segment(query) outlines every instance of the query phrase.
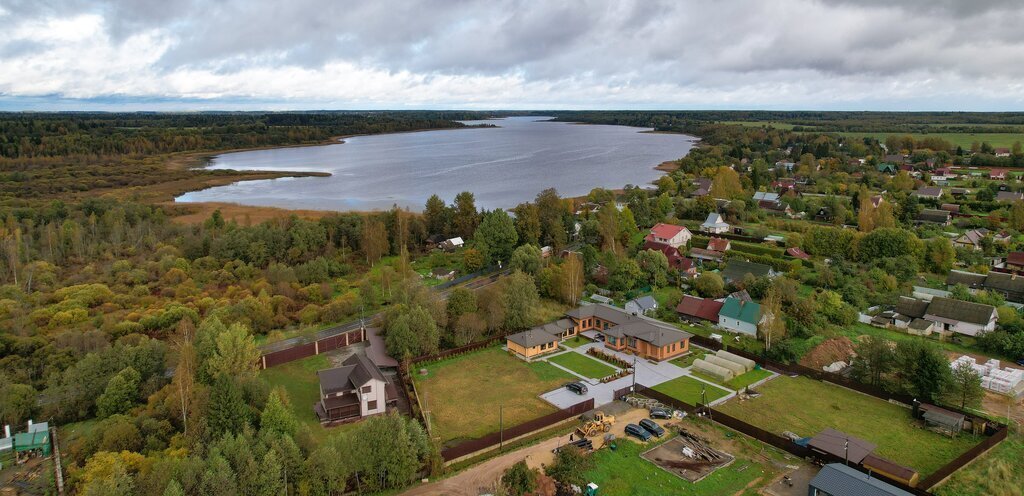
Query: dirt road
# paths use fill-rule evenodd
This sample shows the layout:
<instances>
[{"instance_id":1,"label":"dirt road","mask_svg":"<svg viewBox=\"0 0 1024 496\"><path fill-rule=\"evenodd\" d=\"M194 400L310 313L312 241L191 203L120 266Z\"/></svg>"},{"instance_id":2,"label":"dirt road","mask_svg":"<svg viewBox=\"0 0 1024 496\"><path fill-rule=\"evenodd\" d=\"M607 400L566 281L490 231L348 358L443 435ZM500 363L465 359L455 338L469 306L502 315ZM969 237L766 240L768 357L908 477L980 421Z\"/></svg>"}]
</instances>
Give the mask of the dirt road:
<instances>
[{"instance_id":1,"label":"dirt road","mask_svg":"<svg viewBox=\"0 0 1024 496\"><path fill-rule=\"evenodd\" d=\"M402 494L406 496L427 495L476 496L491 492L505 470L518 461L525 460L529 468L539 468L553 461L552 449L569 442L569 434L545 440L537 444L491 459L446 479L414 487ZM624 434L624 428L627 423L635 423L647 416L646 410L633 409L617 417L611 433L620 439ZM599 448L603 442L603 436L596 436L592 438L595 448ZM657 420L661 425L667 421ZM579 439L577 435L573 439Z\"/></svg>"}]
</instances>

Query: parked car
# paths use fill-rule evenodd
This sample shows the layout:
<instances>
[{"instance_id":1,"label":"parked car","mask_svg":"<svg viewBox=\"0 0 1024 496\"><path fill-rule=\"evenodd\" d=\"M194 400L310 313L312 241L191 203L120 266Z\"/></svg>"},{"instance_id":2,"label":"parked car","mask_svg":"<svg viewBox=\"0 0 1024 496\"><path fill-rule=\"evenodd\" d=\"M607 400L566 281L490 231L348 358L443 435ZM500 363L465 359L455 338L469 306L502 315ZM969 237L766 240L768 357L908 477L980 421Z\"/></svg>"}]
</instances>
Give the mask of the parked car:
<instances>
[{"instance_id":1,"label":"parked car","mask_svg":"<svg viewBox=\"0 0 1024 496\"><path fill-rule=\"evenodd\" d=\"M636 424L627 424L625 428L625 432L627 436L632 436L637 438L645 442L651 438L651 434L645 429Z\"/></svg>"},{"instance_id":2,"label":"parked car","mask_svg":"<svg viewBox=\"0 0 1024 496\"><path fill-rule=\"evenodd\" d=\"M649 419L643 419L639 421L639 426L641 427L656 437L662 437L665 433L665 429L653 421Z\"/></svg>"},{"instance_id":3,"label":"parked car","mask_svg":"<svg viewBox=\"0 0 1024 496\"><path fill-rule=\"evenodd\" d=\"M572 382L564 385L564 387L577 394L580 395L586 394L589 391L586 385L580 382Z\"/></svg>"},{"instance_id":4,"label":"parked car","mask_svg":"<svg viewBox=\"0 0 1024 496\"><path fill-rule=\"evenodd\" d=\"M662 407L651 407L649 413L650 418L655 419L670 419L672 416L672 412L670 409Z\"/></svg>"},{"instance_id":5,"label":"parked car","mask_svg":"<svg viewBox=\"0 0 1024 496\"><path fill-rule=\"evenodd\" d=\"M1024 358L1020 358L1022 359L1017 360L1016 364L1022 366L1024 366Z\"/></svg>"}]
</instances>

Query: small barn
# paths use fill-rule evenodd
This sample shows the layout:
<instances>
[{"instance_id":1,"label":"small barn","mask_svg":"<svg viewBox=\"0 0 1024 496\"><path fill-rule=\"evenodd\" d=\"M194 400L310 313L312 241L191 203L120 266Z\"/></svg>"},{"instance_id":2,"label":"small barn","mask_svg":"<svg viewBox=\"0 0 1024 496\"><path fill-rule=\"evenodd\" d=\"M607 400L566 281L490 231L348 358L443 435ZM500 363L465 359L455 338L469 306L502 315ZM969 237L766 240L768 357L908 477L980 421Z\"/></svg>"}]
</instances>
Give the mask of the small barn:
<instances>
[{"instance_id":1,"label":"small barn","mask_svg":"<svg viewBox=\"0 0 1024 496\"><path fill-rule=\"evenodd\" d=\"M808 442L808 446L811 450L820 454L835 457L841 460L847 460L851 463L859 464L872 452L876 449L877 445L868 441L850 435L832 428L826 428Z\"/></svg>"},{"instance_id":2,"label":"small barn","mask_svg":"<svg viewBox=\"0 0 1024 496\"><path fill-rule=\"evenodd\" d=\"M926 404L922 404L919 409L921 413L921 418L929 427L952 436L957 434L962 431L967 416L934 405Z\"/></svg>"}]
</instances>

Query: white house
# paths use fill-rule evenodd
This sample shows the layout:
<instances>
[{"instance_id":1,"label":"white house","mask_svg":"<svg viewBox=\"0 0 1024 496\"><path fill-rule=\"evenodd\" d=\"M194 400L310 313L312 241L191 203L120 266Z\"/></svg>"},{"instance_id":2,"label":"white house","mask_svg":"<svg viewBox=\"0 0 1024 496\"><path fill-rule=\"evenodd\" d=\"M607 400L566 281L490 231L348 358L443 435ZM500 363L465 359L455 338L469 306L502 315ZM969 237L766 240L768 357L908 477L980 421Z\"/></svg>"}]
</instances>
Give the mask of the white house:
<instances>
[{"instance_id":1,"label":"white house","mask_svg":"<svg viewBox=\"0 0 1024 496\"><path fill-rule=\"evenodd\" d=\"M652 296L648 295L628 301L624 307L627 312L640 315L648 315L654 312L658 307L657 301Z\"/></svg>"},{"instance_id":2,"label":"white house","mask_svg":"<svg viewBox=\"0 0 1024 496\"><path fill-rule=\"evenodd\" d=\"M730 296L725 299L719 313L719 326L734 332L745 334L757 337L757 327L762 318L761 309L760 304L750 301L746 301L736 298Z\"/></svg>"},{"instance_id":3,"label":"white house","mask_svg":"<svg viewBox=\"0 0 1024 496\"><path fill-rule=\"evenodd\" d=\"M706 220L701 227L703 231L714 234L728 233L730 226L724 220L720 213L713 212L708 215Z\"/></svg>"},{"instance_id":4,"label":"white house","mask_svg":"<svg viewBox=\"0 0 1024 496\"><path fill-rule=\"evenodd\" d=\"M688 243L692 236L691 232L684 226L679 226L670 224L658 223L653 227L644 240L667 245L677 249L684 246Z\"/></svg>"},{"instance_id":5,"label":"white house","mask_svg":"<svg viewBox=\"0 0 1024 496\"><path fill-rule=\"evenodd\" d=\"M463 239L460 237L455 237L447 240L441 243L441 248L447 251L451 251L463 247L464 243Z\"/></svg>"},{"instance_id":6,"label":"white house","mask_svg":"<svg viewBox=\"0 0 1024 496\"><path fill-rule=\"evenodd\" d=\"M340 367L318 371L320 383L320 400L313 408L322 422L329 422L384 413L390 400L397 400L397 396L388 399L388 381L377 367L364 355L356 353L344 361Z\"/></svg>"},{"instance_id":7,"label":"white house","mask_svg":"<svg viewBox=\"0 0 1024 496\"><path fill-rule=\"evenodd\" d=\"M975 336L994 330L998 319L998 314L995 307L989 305L935 296L930 302L922 318L935 324L933 329L948 332L954 332L971 336Z\"/></svg>"}]
</instances>

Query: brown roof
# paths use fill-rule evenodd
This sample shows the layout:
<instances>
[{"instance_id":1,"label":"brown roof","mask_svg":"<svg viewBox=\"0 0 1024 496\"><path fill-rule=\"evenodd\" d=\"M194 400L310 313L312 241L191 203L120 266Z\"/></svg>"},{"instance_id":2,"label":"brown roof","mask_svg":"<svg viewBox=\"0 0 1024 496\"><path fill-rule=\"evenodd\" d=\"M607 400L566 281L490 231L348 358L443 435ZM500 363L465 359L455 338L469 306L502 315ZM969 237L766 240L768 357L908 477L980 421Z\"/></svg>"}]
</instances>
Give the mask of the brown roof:
<instances>
[{"instance_id":1,"label":"brown roof","mask_svg":"<svg viewBox=\"0 0 1024 496\"><path fill-rule=\"evenodd\" d=\"M850 462L859 463L878 446L875 444L831 428L826 428L820 433L812 438L808 444L811 447L820 451L831 454L841 459L847 459L847 455Z\"/></svg>"},{"instance_id":2,"label":"brown roof","mask_svg":"<svg viewBox=\"0 0 1024 496\"><path fill-rule=\"evenodd\" d=\"M678 249L670 245L646 239L642 249L661 251L666 257L671 267L676 269L685 271L690 269L693 265L692 261L681 254Z\"/></svg>"},{"instance_id":3,"label":"brown roof","mask_svg":"<svg viewBox=\"0 0 1024 496\"><path fill-rule=\"evenodd\" d=\"M710 299L701 298L688 295L684 295L682 300L676 308L677 312L683 315L695 317L715 323L717 323L719 319L718 315L723 303Z\"/></svg>"},{"instance_id":4,"label":"brown roof","mask_svg":"<svg viewBox=\"0 0 1024 496\"><path fill-rule=\"evenodd\" d=\"M898 464L890 460L878 456L870 452L862 461L862 465L867 468L873 469L898 478L907 481L911 480L917 472L913 469Z\"/></svg>"},{"instance_id":5,"label":"brown roof","mask_svg":"<svg viewBox=\"0 0 1024 496\"><path fill-rule=\"evenodd\" d=\"M730 245L730 241L728 239L716 237L712 237L709 241L707 249L720 252L728 251Z\"/></svg>"},{"instance_id":6,"label":"brown roof","mask_svg":"<svg viewBox=\"0 0 1024 496\"><path fill-rule=\"evenodd\" d=\"M687 230L686 226L681 226L669 224L659 223L652 227L650 233L656 237L665 239L669 239L683 231Z\"/></svg>"},{"instance_id":7,"label":"brown roof","mask_svg":"<svg viewBox=\"0 0 1024 496\"><path fill-rule=\"evenodd\" d=\"M811 257L805 252L798 247L791 247L786 250L786 254L792 257L805 260Z\"/></svg>"},{"instance_id":8,"label":"brown roof","mask_svg":"<svg viewBox=\"0 0 1024 496\"><path fill-rule=\"evenodd\" d=\"M1024 266L1024 252L1010 252L1007 256L1006 263L1013 265Z\"/></svg>"}]
</instances>

